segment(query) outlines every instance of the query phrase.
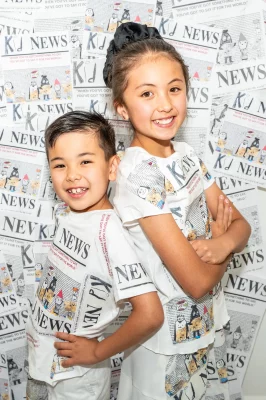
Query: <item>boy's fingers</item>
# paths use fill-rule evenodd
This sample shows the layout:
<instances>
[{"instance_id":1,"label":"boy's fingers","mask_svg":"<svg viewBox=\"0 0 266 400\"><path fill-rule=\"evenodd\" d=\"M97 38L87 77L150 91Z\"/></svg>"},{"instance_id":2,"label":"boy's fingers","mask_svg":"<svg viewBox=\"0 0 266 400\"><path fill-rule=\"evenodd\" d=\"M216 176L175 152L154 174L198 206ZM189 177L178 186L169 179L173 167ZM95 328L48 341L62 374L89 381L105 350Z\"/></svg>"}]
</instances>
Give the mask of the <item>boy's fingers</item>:
<instances>
[{"instance_id":1,"label":"boy's fingers","mask_svg":"<svg viewBox=\"0 0 266 400\"><path fill-rule=\"evenodd\" d=\"M54 342L54 347L58 350L68 350L72 349L73 346L74 345L69 342Z\"/></svg>"},{"instance_id":2,"label":"boy's fingers","mask_svg":"<svg viewBox=\"0 0 266 400\"><path fill-rule=\"evenodd\" d=\"M74 335L62 332L56 332L55 336L59 339L70 342L75 342L76 340L76 336Z\"/></svg>"},{"instance_id":3,"label":"boy's fingers","mask_svg":"<svg viewBox=\"0 0 266 400\"><path fill-rule=\"evenodd\" d=\"M59 356L64 357L72 357L73 354L72 351L68 350L58 350L57 353Z\"/></svg>"},{"instance_id":4,"label":"boy's fingers","mask_svg":"<svg viewBox=\"0 0 266 400\"><path fill-rule=\"evenodd\" d=\"M69 358L61 362L62 367L66 368L74 366L75 364L71 358Z\"/></svg>"}]
</instances>

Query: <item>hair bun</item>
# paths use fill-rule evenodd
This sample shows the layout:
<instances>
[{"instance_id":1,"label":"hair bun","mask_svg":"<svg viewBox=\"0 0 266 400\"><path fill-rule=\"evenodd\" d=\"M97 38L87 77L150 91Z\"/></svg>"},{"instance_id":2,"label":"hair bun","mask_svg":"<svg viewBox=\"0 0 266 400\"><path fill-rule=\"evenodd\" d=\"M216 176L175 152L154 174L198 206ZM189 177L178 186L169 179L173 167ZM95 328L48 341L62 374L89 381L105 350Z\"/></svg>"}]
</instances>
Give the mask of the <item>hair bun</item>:
<instances>
[{"instance_id":1,"label":"hair bun","mask_svg":"<svg viewBox=\"0 0 266 400\"><path fill-rule=\"evenodd\" d=\"M155 38L163 40L157 29L154 27L150 27L138 23L130 22L122 23L117 29L114 35L114 39L111 41L107 50L106 62L103 71L103 77L105 84L109 87L111 87L111 76L113 60L114 56L127 44L151 38Z\"/></svg>"}]
</instances>

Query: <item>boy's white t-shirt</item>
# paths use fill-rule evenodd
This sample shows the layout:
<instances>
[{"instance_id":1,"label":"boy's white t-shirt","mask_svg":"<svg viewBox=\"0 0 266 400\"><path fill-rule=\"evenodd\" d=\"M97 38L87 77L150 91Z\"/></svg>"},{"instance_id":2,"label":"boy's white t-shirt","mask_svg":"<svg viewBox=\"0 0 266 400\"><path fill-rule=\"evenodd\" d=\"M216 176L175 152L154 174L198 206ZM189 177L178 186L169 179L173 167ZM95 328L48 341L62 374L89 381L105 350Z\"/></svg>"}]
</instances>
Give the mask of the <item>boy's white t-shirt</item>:
<instances>
[{"instance_id":1,"label":"boy's white t-shirt","mask_svg":"<svg viewBox=\"0 0 266 400\"><path fill-rule=\"evenodd\" d=\"M87 372L88 368L78 366L66 369L61 367L61 358L57 356L53 341L57 340L54 335L56 331L69 333L90 338L100 337L104 332L106 328L119 314L123 301L132 297L156 290L150 278L138 258L128 232L123 228L120 220L114 210L102 210L83 213L75 213L68 210L65 205L60 205L57 209L57 228L53 244L49 253L37 291L31 313L26 326L29 349L29 372L32 378L54 385L60 380L80 376Z\"/></svg>"},{"instance_id":2,"label":"boy's white t-shirt","mask_svg":"<svg viewBox=\"0 0 266 400\"><path fill-rule=\"evenodd\" d=\"M119 167L114 201L115 207L124 224L128 228L141 260L152 279L157 289L163 305L165 314L165 321L161 329L151 338L142 345L155 352L168 355L179 353L185 354L194 352L213 342L215 328L220 329L229 319L226 309L222 300L223 295L222 291L217 292L217 300L213 295L213 291L198 300L189 297L178 284L164 265L139 225L138 219L149 216L171 213L180 229L189 240L207 238L211 237L208 211L204 191L214 183L204 164L198 158L194 150L187 144L183 142L172 142L175 152L167 158L154 157L140 147L131 147L127 149ZM215 309L215 322L213 316ZM217 303L213 305L213 300Z\"/></svg>"}]
</instances>

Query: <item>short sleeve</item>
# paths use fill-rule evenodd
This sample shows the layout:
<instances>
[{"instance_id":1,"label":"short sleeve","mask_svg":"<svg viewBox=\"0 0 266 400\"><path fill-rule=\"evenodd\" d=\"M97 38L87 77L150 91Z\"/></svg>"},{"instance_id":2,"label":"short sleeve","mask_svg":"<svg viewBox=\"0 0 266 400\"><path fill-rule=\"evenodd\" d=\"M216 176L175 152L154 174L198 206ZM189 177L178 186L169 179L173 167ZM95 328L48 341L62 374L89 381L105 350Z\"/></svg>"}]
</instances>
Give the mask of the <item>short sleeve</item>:
<instances>
[{"instance_id":1,"label":"short sleeve","mask_svg":"<svg viewBox=\"0 0 266 400\"><path fill-rule=\"evenodd\" d=\"M151 157L129 166L124 166L122 162L120 167L116 185L116 191L114 199L114 205L124 224L124 225L128 226L136 223L138 219L144 217L171 213L166 201L165 178L157 163L156 158Z\"/></svg>"},{"instance_id":2,"label":"short sleeve","mask_svg":"<svg viewBox=\"0 0 266 400\"><path fill-rule=\"evenodd\" d=\"M203 182L204 190L208 189L214 182L214 180L212 176L209 172L206 166L202 160L200 159L199 158L200 167L200 171L201 173L203 178Z\"/></svg>"},{"instance_id":3,"label":"short sleeve","mask_svg":"<svg viewBox=\"0 0 266 400\"><path fill-rule=\"evenodd\" d=\"M112 275L113 281L114 294L116 302L150 292L157 291L144 267L137 256L134 245L126 228L123 228L122 223L115 213L105 221L106 226L105 235L102 242L102 248L105 254L105 260L108 265L110 275Z\"/></svg>"}]
</instances>

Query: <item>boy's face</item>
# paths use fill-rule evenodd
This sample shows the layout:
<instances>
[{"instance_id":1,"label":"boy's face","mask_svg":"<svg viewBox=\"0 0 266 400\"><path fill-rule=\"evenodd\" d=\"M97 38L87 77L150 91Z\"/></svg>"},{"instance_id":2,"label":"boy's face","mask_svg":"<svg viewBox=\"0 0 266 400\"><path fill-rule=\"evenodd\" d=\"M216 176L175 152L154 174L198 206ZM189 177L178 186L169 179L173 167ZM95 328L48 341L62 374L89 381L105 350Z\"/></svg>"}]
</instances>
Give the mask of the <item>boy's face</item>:
<instances>
[{"instance_id":1,"label":"boy's face","mask_svg":"<svg viewBox=\"0 0 266 400\"><path fill-rule=\"evenodd\" d=\"M48 154L51 176L56 194L75 212L85 212L107 208L111 208L106 192L109 180L115 180L116 176L116 169L118 164L116 156L111 157L110 161L106 161L104 152L99 146L97 135L91 131L81 131L79 132L67 133L60 136L56 141L54 146L48 150Z\"/></svg>"}]
</instances>

